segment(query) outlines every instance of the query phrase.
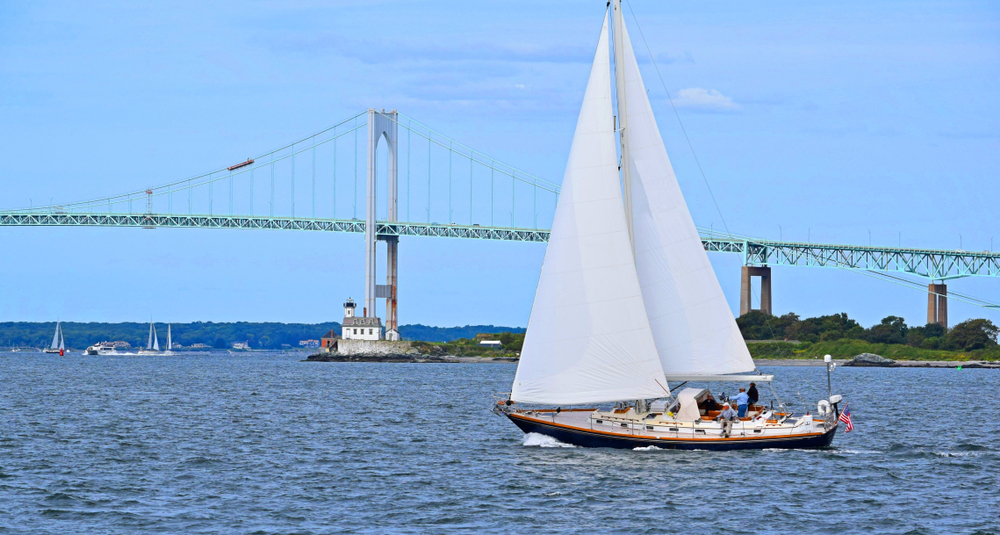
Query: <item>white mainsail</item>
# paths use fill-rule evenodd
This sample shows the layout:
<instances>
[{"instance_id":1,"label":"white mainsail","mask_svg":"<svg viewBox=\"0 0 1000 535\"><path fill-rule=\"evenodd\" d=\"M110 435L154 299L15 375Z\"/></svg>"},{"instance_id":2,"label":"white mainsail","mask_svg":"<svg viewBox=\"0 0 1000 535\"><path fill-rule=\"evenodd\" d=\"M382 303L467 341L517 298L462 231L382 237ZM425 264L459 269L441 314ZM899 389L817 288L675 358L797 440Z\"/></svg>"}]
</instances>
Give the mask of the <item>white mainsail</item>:
<instances>
[{"instance_id":1,"label":"white mainsail","mask_svg":"<svg viewBox=\"0 0 1000 535\"><path fill-rule=\"evenodd\" d=\"M54 335L50 348L54 350L59 349L59 347L61 336L61 322L57 322L57 325L55 330Z\"/></svg>"},{"instance_id":2,"label":"white mainsail","mask_svg":"<svg viewBox=\"0 0 1000 535\"><path fill-rule=\"evenodd\" d=\"M167 347L167 351L172 350L172 341L171 330L171 326L168 322L168 334Z\"/></svg>"},{"instance_id":3,"label":"white mainsail","mask_svg":"<svg viewBox=\"0 0 1000 535\"><path fill-rule=\"evenodd\" d=\"M151 321L146 350L152 350L159 351L159 346L155 328Z\"/></svg>"},{"instance_id":4,"label":"white mainsail","mask_svg":"<svg viewBox=\"0 0 1000 535\"><path fill-rule=\"evenodd\" d=\"M645 310L629 240L618 170L611 92L607 16L605 19L568 160L522 351L511 394L512 401L564 405L659 397L666 393L663 372Z\"/></svg>"},{"instance_id":5,"label":"white mainsail","mask_svg":"<svg viewBox=\"0 0 1000 535\"><path fill-rule=\"evenodd\" d=\"M627 122L632 188L635 262L647 316L666 377L744 373L754 370L755 366L710 263L675 176L654 117L627 32L622 21L623 62L627 108Z\"/></svg>"}]
</instances>

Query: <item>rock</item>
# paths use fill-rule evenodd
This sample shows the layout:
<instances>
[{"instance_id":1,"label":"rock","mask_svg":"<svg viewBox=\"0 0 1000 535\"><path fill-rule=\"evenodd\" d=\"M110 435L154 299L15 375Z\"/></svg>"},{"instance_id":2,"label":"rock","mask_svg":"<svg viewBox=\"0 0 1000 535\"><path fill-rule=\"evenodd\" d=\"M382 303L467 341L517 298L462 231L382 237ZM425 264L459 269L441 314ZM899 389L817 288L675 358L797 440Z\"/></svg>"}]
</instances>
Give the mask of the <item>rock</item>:
<instances>
[{"instance_id":1,"label":"rock","mask_svg":"<svg viewBox=\"0 0 1000 535\"><path fill-rule=\"evenodd\" d=\"M856 356L850 361L843 364L845 366L860 366L883 367L891 367L896 366L896 362L891 359L885 358L879 355L870 353L863 353Z\"/></svg>"}]
</instances>

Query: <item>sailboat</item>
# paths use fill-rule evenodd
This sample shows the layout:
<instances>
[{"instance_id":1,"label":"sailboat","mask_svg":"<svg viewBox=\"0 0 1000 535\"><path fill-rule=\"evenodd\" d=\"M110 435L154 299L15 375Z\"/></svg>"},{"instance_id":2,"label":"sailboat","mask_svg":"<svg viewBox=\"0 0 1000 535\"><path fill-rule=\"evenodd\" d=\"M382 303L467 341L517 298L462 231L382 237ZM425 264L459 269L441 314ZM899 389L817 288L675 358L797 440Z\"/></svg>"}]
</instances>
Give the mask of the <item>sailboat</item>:
<instances>
[{"instance_id":1,"label":"sailboat","mask_svg":"<svg viewBox=\"0 0 1000 535\"><path fill-rule=\"evenodd\" d=\"M57 324L53 339L50 347L43 350L45 353L54 354L58 353L62 357L65 353L65 344L63 334L61 327L61 321L56 323Z\"/></svg>"},{"instance_id":2,"label":"sailboat","mask_svg":"<svg viewBox=\"0 0 1000 535\"><path fill-rule=\"evenodd\" d=\"M690 449L816 448L830 446L838 426L838 395L819 401L816 414L793 415L783 404L751 404L741 418L718 419L723 405L706 386L678 389L688 383L753 382L769 385L774 377L757 371L705 252L665 150L622 17L620 0L612 0L608 6L575 132L521 354L511 391L498 399L493 411L506 417L524 432L543 434L569 444L587 447Z\"/></svg>"},{"instance_id":3,"label":"sailboat","mask_svg":"<svg viewBox=\"0 0 1000 535\"><path fill-rule=\"evenodd\" d=\"M151 320L150 325L148 339L146 348L139 349L138 354L141 355L157 355L161 354L154 324L153 324Z\"/></svg>"},{"instance_id":4,"label":"sailboat","mask_svg":"<svg viewBox=\"0 0 1000 535\"><path fill-rule=\"evenodd\" d=\"M172 341L171 324L168 323L167 344L166 350L161 353L164 355L174 355L172 348Z\"/></svg>"}]
</instances>

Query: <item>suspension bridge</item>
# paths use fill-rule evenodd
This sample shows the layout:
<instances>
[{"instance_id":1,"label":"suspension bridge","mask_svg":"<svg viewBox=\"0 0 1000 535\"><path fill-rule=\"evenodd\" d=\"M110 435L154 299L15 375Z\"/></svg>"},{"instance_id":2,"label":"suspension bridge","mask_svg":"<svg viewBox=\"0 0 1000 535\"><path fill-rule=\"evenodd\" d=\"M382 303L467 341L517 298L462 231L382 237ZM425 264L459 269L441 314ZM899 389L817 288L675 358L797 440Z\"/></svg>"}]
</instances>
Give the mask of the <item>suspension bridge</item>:
<instances>
[{"instance_id":1,"label":"suspension bridge","mask_svg":"<svg viewBox=\"0 0 1000 535\"><path fill-rule=\"evenodd\" d=\"M366 262L364 313L375 315L377 299L385 299L386 338L397 338L397 273L399 237L410 236L537 242L546 242L560 186L487 156L399 112L369 109L289 144L212 171L159 186L73 203L0 211L0 226L82 226L152 228L258 229L364 233ZM1000 277L1000 253L806 243L775 241L699 228L706 251L742 255L741 314L751 311L752 278L760 278L760 310L771 314L771 266L823 267L854 270L913 287L923 284L894 274L915 276L927 280L928 322L947 326L947 280L965 277ZM385 242L385 284L377 283L378 242ZM990 308L999 308L993 303L953 292L951 298Z\"/></svg>"}]
</instances>

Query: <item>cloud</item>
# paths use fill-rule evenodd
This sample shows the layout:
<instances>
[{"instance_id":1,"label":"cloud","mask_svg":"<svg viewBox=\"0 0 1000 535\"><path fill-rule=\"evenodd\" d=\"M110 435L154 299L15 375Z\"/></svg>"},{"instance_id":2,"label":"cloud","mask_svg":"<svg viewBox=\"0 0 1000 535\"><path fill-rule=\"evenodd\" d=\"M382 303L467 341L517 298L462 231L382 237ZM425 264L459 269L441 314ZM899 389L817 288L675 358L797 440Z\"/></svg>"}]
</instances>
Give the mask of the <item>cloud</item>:
<instances>
[{"instance_id":1,"label":"cloud","mask_svg":"<svg viewBox=\"0 0 1000 535\"><path fill-rule=\"evenodd\" d=\"M674 105L680 108L684 108L705 111L735 111L742 108L730 98L713 89L708 90L701 88L687 88L679 91L674 101Z\"/></svg>"},{"instance_id":2,"label":"cloud","mask_svg":"<svg viewBox=\"0 0 1000 535\"><path fill-rule=\"evenodd\" d=\"M343 57L369 64L404 63L417 61L434 62L457 62L470 61L532 63L590 63L594 52L585 46L556 46L519 43L499 43L487 41L466 41L459 44L449 41L379 40L351 42L349 47L343 44L351 41L343 36L328 34L315 37L294 37L268 41L266 45L273 50L281 52L311 53L330 50Z\"/></svg>"}]
</instances>

